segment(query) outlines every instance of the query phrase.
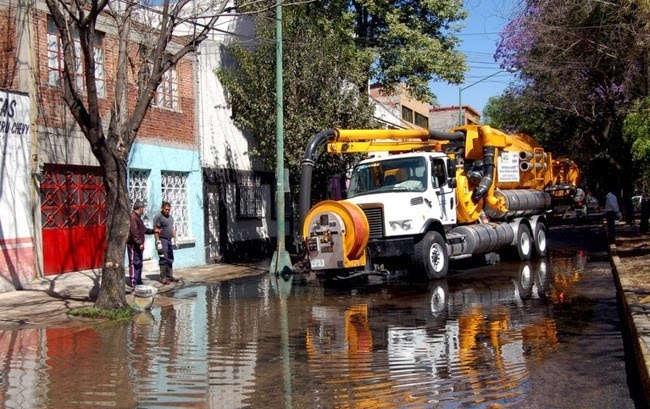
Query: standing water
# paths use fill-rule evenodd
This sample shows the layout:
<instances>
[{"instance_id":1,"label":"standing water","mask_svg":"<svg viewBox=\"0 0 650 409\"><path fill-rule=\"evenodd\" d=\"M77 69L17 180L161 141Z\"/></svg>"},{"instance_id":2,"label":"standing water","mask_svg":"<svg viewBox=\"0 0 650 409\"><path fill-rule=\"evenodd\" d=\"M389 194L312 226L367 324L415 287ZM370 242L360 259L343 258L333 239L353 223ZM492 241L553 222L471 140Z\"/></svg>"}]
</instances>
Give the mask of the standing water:
<instances>
[{"instance_id":1,"label":"standing water","mask_svg":"<svg viewBox=\"0 0 650 409\"><path fill-rule=\"evenodd\" d=\"M574 297L573 288L580 279L585 259L569 255L528 263L505 263L450 275L449 279L428 283L411 283L406 281L328 284L295 276L289 281L269 275L180 289L171 295L177 300L172 306L141 311L133 320L79 328L30 329L0 332L0 402L7 408L111 407L128 408L188 407L223 408L325 408L464 407L523 406L530 387L530 367L558 349L558 324L553 314L561 305L580 301Z\"/></svg>"}]
</instances>

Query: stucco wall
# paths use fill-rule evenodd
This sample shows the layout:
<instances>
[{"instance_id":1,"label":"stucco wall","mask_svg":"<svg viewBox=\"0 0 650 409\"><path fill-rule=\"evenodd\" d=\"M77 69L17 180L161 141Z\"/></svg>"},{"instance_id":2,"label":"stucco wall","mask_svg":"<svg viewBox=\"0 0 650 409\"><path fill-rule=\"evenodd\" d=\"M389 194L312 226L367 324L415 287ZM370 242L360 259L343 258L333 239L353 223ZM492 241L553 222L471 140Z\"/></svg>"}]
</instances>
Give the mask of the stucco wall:
<instances>
[{"instance_id":1,"label":"stucco wall","mask_svg":"<svg viewBox=\"0 0 650 409\"><path fill-rule=\"evenodd\" d=\"M255 175L266 170L259 160L254 159L250 153L255 143L255 139L235 126L231 117L232 111L226 101L224 89L215 72L228 62L225 52L225 45L236 38L240 40L254 39L254 26L248 18L227 20L228 32L237 33L237 37L228 35L216 36L201 43L197 63L197 127L200 137L201 165L209 174L221 170L230 175L227 179L219 179L220 188L219 203L214 202L207 212L208 221L213 220L223 224L209 234L222 243L220 257L228 256L225 248L236 248L241 243L252 243L266 240L277 235L276 223L271 212L271 184L267 182L262 184L262 197L264 209L262 218L242 219L237 217L237 175ZM219 206L226 208L226 216L219 219Z\"/></svg>"},{"instance_id":2,"label":"stucco wall","mask_svg":"<svg viewBox=\"0 0 650 409\"><path fill-rule=\"evenodd\" d=\"M150 170L148 184L149 188L148 207L148 212L150 216L150 224L159 211L162 202L161 171L188 172L188 191L190 222L190 230L193 241L182 244L179 249L175 250L175 259L174 266L180 268L196 266L205 264L203 200L202 176L198 152L193 150L172 148L156 144L149 144L137 142L133 146L128 166L132 169ZM153 236L148 236L145 245L145 258L158 258L154 249Z\"/></svg>"},{"instance_id":3,"label":"stucco wall","mask_svg":"<svg viewBox=\"0 0 650 409\"><path fill-rule=\"evenodd\" d=\"M30 118L30 98L25 94L0 89L0 207L2 214L0 221L0 293L21 288L35 276L34 234L34 222L30 209L32 189L30 154L31 125Z\"/></svg>"},{"instance_id":4,"label":"stucco wall","mask_svg":"<svg viewBox=\"0 0 650 409\"><path fill-rule=\"evenodd\" d=\"M223 49L221 43L212 41L202 43L198 64L198 97L199 133L201 137L201 156L204 167L212 168L213 167L235 169L246 171L255 170L261 170L261 166L256 166L249 153L254 143L253 139L235 126L231 118L232 110L227 105L223 87L216 76L215 72L221 65Z\"/></svg>"},{"instance_id":5,"label":"stucco wall","mask_svg":"<svg viewBox=\"0 0 650 409\"><path fill-rule=\"evenodd\" d=\"M430 130L441 131L445 132L457 126L458 126L458 108L454 109L435 111L431 111L429 115L430 122L429 127Z\"/></svg>"}]
</instances>

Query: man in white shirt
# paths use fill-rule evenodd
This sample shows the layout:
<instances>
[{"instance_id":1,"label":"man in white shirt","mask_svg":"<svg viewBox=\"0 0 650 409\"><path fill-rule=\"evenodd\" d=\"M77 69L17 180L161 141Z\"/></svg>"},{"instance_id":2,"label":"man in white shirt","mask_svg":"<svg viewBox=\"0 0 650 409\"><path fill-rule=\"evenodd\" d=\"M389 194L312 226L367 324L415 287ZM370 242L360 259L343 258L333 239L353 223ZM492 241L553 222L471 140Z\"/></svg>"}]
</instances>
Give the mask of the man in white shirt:
<instances>
[{"instance_id":1,"label":"man in white shirt","mask_svg":"<svg viewBox=\"0 0 650 409\"><path fill-rule=\"evenodd\" d=\"M606 195L605 208L605 215L608 227L608 238L610 242L614 242L616 233L615 225L617 218L620 218L620 209L618 204L618 200L615 194L611 191Z\"/></svg>"}]
</instances>

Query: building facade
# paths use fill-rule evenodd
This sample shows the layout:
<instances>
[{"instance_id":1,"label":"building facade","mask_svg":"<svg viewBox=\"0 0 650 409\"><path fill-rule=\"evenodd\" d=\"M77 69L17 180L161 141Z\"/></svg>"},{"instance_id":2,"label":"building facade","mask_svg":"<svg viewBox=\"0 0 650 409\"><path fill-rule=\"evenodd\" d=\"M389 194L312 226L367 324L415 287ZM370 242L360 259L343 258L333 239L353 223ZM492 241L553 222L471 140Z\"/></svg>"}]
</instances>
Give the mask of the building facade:
<instances>
[{"instance_id":1,"label":"building facade","mask_svg":"<svg viewBox=\"0 0 650 409\"><path fill-rule=\"evenodd\" d=\"M220 25L221 30L212 32L210 38L203 41L200 46L197 69L198 85L198 125L200 137L201 163L204 179L206 262L236 261L265 258L271 256L277 242L277 225L275 205L275 172L267 170L251 153L255 143L254 136L236 127L231 118L232 110L227 103L224 90L215 73L217 69L226 67L229 61L225 47L236 38L254 41L255 35L253 18L248 17L221 18ZM293 217L287 205L285 223L286 243L291 244L293 231L290 221Z\"/></svg>"},{"instance_id":2,"label":"building facade","mask_svg":"<svg viewBox=\"0 0 650 409\"><path fill-rule=\"evenodd\" d=\"M476 125L480 124L480 114L470 106L464 105L460 110L458 106L451 106L431 108L429 112L430 125L428 129L436 131L447 131L460 125Z\"/></svg>"},{"instance_id":3,"label":"building facade","mask_svg":"<svg viewBox=\"0 0 650 409\"><path fill-rule=\"evenodd\" d=\"M103 173L91 151L89 144L72 117L61 96L63 66L61 40L43 2L19 3L0 0L0 18L7 23L0 26L0 85L7 100L7 95L20 99L28 108L27 133L20 139L2 132L4 150L19 143L25 144L26 160L14 158L15 163L24 167L22 177L23 190L19 201L13 201L5 212L13 215L19 226L9 226L17 232L8 235L0 231L0 246L11 251L0 252L0 292L17 289L36 276L100 268L105 246L106 197L103 185ZM176 220L180 247L176 259L177 268L205 264L202 174L196 125L196 78L194 56L188 56L167 72L141 127L129 158L129 191L132 200L139 199L146 203L145 221L151 221L164 200L172 202L172 213ZM117 46L114 24L99 20L95 59L97 67L95 81L99 93L102 116L107 126L114 90ZM146 247L145 258L154 258L153 244L150 237ZM0 167L6 172L12 162L3 161ZM83 87L83 69L81 65L78 80ZM131 95L135 95L135 83L130 83ZM31 209L26 216L21 213L23 209Z\"/></svg>"},{"instance_id":4,"label":"building facade","mask_svg":"<svg viewBox=\"0 0 650 409\"><path fill-rule=\"evenodd\" d=\"M386 126L390 128L407 129L418 128L429 129L429 104L410 97L405 87L401 86L398 92L390 95L383 93L378 85L372 84L369 88L369 92L370 98L376 103L375 117Z\"/></svg>"}]
</instances>

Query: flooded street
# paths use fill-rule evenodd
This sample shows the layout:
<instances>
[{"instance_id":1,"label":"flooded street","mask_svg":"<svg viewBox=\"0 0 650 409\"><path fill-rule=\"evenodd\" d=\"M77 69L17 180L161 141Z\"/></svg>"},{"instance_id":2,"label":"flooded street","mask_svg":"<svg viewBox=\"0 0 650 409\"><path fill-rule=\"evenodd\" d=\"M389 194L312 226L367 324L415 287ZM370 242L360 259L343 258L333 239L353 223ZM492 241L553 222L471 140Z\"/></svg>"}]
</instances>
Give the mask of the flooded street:
<instances>
[{"instance_id":1,"label":"flooded street","mask_svg":"<svg viewBox=\"0 0 650 409\"><path fill-rule=\"evenodd\" d=\"M615 297L604 241L587 228L560 232L547 259L529 263L504 262L486 267L463 266L462 271L453 271L447 279L424 284L403 279L385 282L376 277L363 284L339 283L333 284L298 276L286 281L268 275L177 290L173 295L180 303L140 313L131 321L103 324L89 328L29 329L0 332L0 404L7 408L117 407L122 408L192 407L201 408L342 408L573 407L602 407L635 408L627 385L624 350Z\"/></svg>"}]
</instances>

